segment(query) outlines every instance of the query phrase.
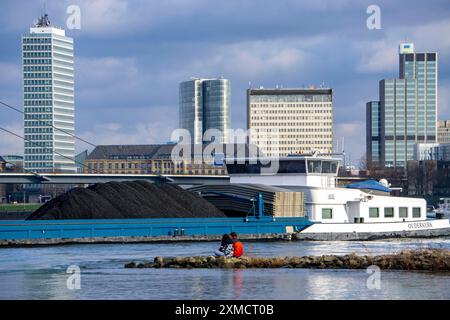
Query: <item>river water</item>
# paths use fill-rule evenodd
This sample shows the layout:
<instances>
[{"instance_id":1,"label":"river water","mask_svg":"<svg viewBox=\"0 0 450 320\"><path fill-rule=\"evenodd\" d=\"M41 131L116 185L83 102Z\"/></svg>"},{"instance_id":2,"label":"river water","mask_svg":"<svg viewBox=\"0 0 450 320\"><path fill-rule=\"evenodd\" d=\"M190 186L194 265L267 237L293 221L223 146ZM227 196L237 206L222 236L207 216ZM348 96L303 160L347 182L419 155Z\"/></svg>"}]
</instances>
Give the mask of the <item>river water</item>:
<instances>
[{"instance_id":1,"label":"river water","mask_svg":"<svg viewBox=\"0 0 450 320\"><path fill-rule=\"evenodd\" d=\"M365 270L266 269L229 270L213 269L124 269L124 264L133 260L151 260L156 256L170 256L209 255L218 244L211 242L192 242L186 243L152 244L99 244L52 246L45 247L0 249L0 299L266 299L450 299L450 274L438 274L426 272L382 271L379 278L379 285L367 285L370 274ZM410 248L450 248L450 237L424 240L399 240L360 242L244 242L246 254L256 256L292 256L357 253L362 254L379 254L396 252ZM71 275L65 272L71 264L80 267L80 289L68 289L67 281Z\"/></svg>"}]
</instances>

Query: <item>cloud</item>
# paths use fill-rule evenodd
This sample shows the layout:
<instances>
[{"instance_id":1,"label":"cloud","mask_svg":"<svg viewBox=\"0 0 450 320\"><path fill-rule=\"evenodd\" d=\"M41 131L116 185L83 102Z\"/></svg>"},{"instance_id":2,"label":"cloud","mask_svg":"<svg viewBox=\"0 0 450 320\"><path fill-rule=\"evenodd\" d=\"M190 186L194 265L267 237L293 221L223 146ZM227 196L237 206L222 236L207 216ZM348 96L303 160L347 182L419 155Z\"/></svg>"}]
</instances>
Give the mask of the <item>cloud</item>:
<instances>
[{"instance_id":1,"label":"cloud","mask_svg":"<svg viewBox=\"0 0 450 320\"><path fill-rule=\"evenodd\" d=\"M186 52L186 63L181 64L167 70L161 75L165 80L176 81L180 81L191 76L207 77L220 76L229 77L232 81L236 81L267 77L276 75L274 80L288 76L297 75L299 69L306 73L314 63L319 63L314 57L311 52L313 48L318 46L325 41L325 37L313 37L309 38L278 38L269 40L249 41L241 41L228 44L211 44L198 48L197 52Z\"/></svg>"},{"instance_id":2,"label":"cloud","mask_svg":"<svg viewBox=\"0 0 450 320\"><path fill-rule=\"evenodd\" d=\"M142 144L165 143L169 141L172 131L178 127L178 119L174 117L172 112L167 112L167 106L150 107L128 107L125 114L123 108L112 108L107 114L97 118L95 123L90 128L77 130L77 135L82 138L96 145L111 144ZM92 147L81 143L77 143L77 149L82 150ZM96 112L94 110L89 112L93 117ZM109 120L119 120L120 118L121 122L114 122Z\"/></svg>"},{"instance_id":3,"label":"cloud","mask_svg":"<svg viewBox=\"0 0 450 320\"><path fill-rule=\"evenodd\" d=\"M371 42L367 41L359 42L355 44L355 50L360 60L356 66L356 71L360 73L373 73L394 72L397 67L398 69L398 42L390 39L385 39Z\"/></svg>"},{"instance_id":4,"label":"cloud","mask_svg":"<svg viewBox=\"0 0 450 320\"><path fill-rule=\"evenodd\" d=\"M121 28L126 30L128 25L132 24L132 22L128 21L129 13L128 1L124 0L85 0L83 1L79 1L79 5L81 13L81 31L84 32L99 34L112 33Z\"/></svg>"},{"instance_id":5,"label":"cloud","mask_svg":"<svg viewBox=\"0 0 450 320\"><path fill-rule=\"evenodd\" d=\"M360 73L380 73L398 71L398 46L400 42L406 41L415 43L415 52L422 52L426 51L431 52L436 51L443 55L448 55L450 52L450 37L442 35L444 30L450 30L450 19L446 19L441 21L436 21L422 25L411 26L405 27L404 25L392 28L387 31L382 38L370 41L360 41L356 40L353 45L353 49L358 57L358 62L356 65L356 71Z\"/></svg>"},{"instance_id":6,"label":"cloud","mask_svg":"<svg viewBox=\"0 0 450 320\"><path fill-rule=\"evenodd\" d=\"M149 84L141 79L145 76L139 71L139 67L133 58L103 57L101 58L80 58L75 60L75 92L76 108L82 109L95 107L100 109L120 105L126 107L130 104L135 103L137 99L142 99L142 94L146 94L146 86ZM126 101L123 97L127 97Z\"/></svg>"},{"instance_id":7,"label":"cloud","mask_svg":"<svg viewBox=\"0 0 450 320\"><path fill-rule=\"evenodd\" d=\"M107 87L113 84L120 83L129 85L138 81L138 76L139 72L134 59L132 58L104 57L99 58L82 58L76 59L75 64L77 80L79 80L86 88L93 87L91 88Z\"/></svg>"},{"instance_id":8,"label":"cloud","mask_svg":"<svg viewBox=\"0 0 450 320\"><path fill-rule=\"evenodd\" d=\"M17 155L15 154L23 155L24 141L18 137L15 136L0 129L0 155L4 155L8 154ZM2 124L1 126L6 129L23 137L23 126L21 122L15 122L8 124Z\"/></svg>"},{"instance_id":9,"label":"cloud","mask_svg":"<svg viewBox=\"0 0 450 320\"><path fill-rule=\"evenodd\" d=\"M4 63L0 62L0 85L5 86L9 86L15 83L20 82L21 78L21 69L19 65L18 64L8 63Z\"/></svg>"},{"instance_id":10,"label":"cloud","mask_svg":"<svg viewBox=\"0 0 450 320\"><path fill-rule=\"evenodd\" d=\"M448 78L447 80L439 82L438 95L438 105L439 109L438 114L438 118L441 120L445 120L450 119L450 81Z\"/></svg>"},{"instance_id":11,"label":"cloud","mask_svg":"<svg viewBox=\"0 0 450 320\"><path fill-rule=\"evenodd\" d=\"M444 19L446 20L437 21L427 24L418 26L412 29L411 39L416 42L417 48L422 51L438 51L441 55L446 55L450 53L450 38L449 34L450 26L450 19Z\"/></svg>"}]
</instances>

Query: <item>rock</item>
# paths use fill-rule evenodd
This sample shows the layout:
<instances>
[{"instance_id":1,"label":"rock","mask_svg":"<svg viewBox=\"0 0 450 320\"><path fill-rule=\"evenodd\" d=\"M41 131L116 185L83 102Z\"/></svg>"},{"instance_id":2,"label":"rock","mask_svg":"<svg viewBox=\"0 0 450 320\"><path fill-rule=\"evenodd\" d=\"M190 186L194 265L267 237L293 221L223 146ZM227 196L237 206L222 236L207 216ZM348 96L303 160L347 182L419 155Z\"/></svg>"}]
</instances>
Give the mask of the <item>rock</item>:
<instances>
[{"instance_id":1,"label":"rock","mask_svg":"<svg viewBox=\"0 0 450 320\"><path fill-rule=\"evenodd\" d=\"M352 258L348 260L348 262L347 266L352 269L356 269L360 267L359 261L356 259Z\"/></svg>"},{"instance_id":2,"label":"rock","mask_svg":"<svg viewBox=\"0 0 450 320\"><path fill-rule=\"evenodd\" d=\"M231 261L227 262L225 262L222 266L222 268L228 269L233 268L235 267L235 263Z\"/></svg>"},{"instance_id":3,"label":"rock","mask_svg":"<svg viewBox=\"0 0 450 320\"><path fill-rule=\"evenodd\" d=\"M187 262L188 264L193 266L194 265L198 263L198 257L189 257L187 260Z\"/></svg>"},{"instance_id":4,"label":"rock","mask_svg":"<svg viewBox=\"0 0 450 320\"><path fill-rule=\"evenodd\" d=\"M357 269L366 268L371 265L376 265L382 269L405 270L415 270L450 271L450 251L445 249L422 250L404 251L399 254L395 254L375 256L360 256L353 254L342 256L327 255L321 256L291 257L272 257L268 258L258 257L250 257L246 256L239 258L230 258L209 256L207 257L179 257L169 258L155 257L153 263L143 262L138 264L133 261L129 263L125 264L125 268L160 268L164 267L171 268L266 268L302 268Z\"/></svg>"},{"instance_id":5,"label":"rock","mask_svg":"<svg viewBox=\"0 0 450 320\"><path fill-rule=\"evenodd\" d=\"M163 263L161 264L169 266L175 263L175 258L171 257L167 257L169 258L163 258Z\"/></svg>"},{"instance_id":6,"label":"rock","mask_svg":"<svg viewBox=\"0 0 450 320\"><path fill-rule=\"evenodd\" d=\"M164 259L161 257L155 257L155 259L153 261L154 265L155 263L155 268L162 268L164 265Z\"/></svg>"},{"instance_id":7,"label":"rock","mask_svg":"<svg viewBox=\"0 0 450 320\"><path fill-rule=\"evenodd\" d=\"M136 268L136 264L134 261L126 264L125 263L125 268Z\"/></svg>"},{"instance_id":8,"label":"rock","mask_svg":"<svg viewBox=\"0 0 450 320\"><path fill-rule=\"evenodd\" d=\"M293 257L289 259L289 264L294 267L300 264L301 264L302 259L299 257Z\"/></svg>"},{"instance_id":9,"label":"rock","mask_svg":"<svg viewBox=\"0 0 450 320\"><path fill-rule=\"evenodd\" d=\"M185 259L184 257L175 257L174 262L174 263L178 265L182 265Z\"/></svg>"},{"instance_id":10,"label":"rock","mask_svg":"<svg viewBox=\"0 0 450 320\"><path fill-rule=\"evenodd\" d=\"M215 264L216 262L216 257L212 256L208 256L206 259L208 264Z\"/></svg>"}]
</instances>

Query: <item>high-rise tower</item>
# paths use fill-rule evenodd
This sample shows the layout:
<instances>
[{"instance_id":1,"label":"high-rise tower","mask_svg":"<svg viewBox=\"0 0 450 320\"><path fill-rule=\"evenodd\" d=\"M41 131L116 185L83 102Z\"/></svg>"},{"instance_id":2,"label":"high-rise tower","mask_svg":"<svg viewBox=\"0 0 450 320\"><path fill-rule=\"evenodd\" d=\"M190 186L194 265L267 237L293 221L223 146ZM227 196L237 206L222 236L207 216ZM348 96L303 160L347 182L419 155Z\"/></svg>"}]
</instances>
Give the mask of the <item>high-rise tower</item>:
<instances>
[{"instance_id":1,"label":"high-rise tower","mask_svg":"<svg viewBox=\"0 0 450 320\"><path fill-rule=\"evenodd\" d=\"M415 53L413 43L401 43L399 50L399 79L384 79L379 82L379 121L367 121L367 162L383 167L405 168L408 160L414 160L414 148L417 143L436 143L437 139L437 95L438 57L437 53ZM374 113L373 102L366 105L368 115ZM380 148L377 156L372 150ZM375 131L378 136L374 136Z\"/></svg>"},{"instance_id":2,"label":"high-rise tower","mask_svg":"<svg viewBox=\"0 0 450 320\"><path fill-rule=\"evenodd\" d=\"M24 134L25 138L24 155L24 167L27 171L40 172L76 172L74 160L75 155L74 128L74 66L73 39L65 36L65 30L52 26L46 14L30 29L29 34L23 35L22 40L24 108Z\"/></svg>"},{"instance_id":3,"label":"high-rise tower","mask_svg":"<svg viewBox=\"0 0 450 320\"><path fill-rule=\"evenodd\" d=\"M219 130L222 134L222 143L228 143L228 131L230 128L230 85L228 79L194 79L180 83L179 94L179 127L188 130L191 135L191 141L196 144L203 144L203 136L206 131L212 129Z\"/></svg>"}]
</instances>

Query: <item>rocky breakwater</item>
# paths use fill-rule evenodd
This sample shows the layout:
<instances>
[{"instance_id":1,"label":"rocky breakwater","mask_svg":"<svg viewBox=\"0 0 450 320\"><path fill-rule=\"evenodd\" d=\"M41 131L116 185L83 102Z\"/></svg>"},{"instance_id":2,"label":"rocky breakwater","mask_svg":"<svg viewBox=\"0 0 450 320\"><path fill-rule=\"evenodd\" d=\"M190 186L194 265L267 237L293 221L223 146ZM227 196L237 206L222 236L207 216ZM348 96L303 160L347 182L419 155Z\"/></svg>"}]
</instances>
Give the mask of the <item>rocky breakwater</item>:
<instances>
[{"instance_id":1,"label":"rocky breakwater","mask_svg":"<svg viewBox=\"0 0 450 320\"><path fill-rule=\"evenodd\" d=\"M296 257L253 257L229 258L209 256L179 257L155 257L153 262L132 262L125 264L125 268L183 268L187 269L198 268L225 268L229 269L236 268L308 268L331 269L364 269L370 266L375 265L384 270L407 270L450 271L450 251L443 249L425 249L423 250L413 250L403 251L399 253L374 256L350 254L341 256L337 255L310 256Z\"/></svg>"}]
</instances>

